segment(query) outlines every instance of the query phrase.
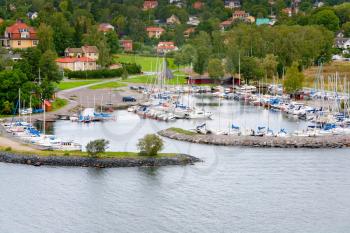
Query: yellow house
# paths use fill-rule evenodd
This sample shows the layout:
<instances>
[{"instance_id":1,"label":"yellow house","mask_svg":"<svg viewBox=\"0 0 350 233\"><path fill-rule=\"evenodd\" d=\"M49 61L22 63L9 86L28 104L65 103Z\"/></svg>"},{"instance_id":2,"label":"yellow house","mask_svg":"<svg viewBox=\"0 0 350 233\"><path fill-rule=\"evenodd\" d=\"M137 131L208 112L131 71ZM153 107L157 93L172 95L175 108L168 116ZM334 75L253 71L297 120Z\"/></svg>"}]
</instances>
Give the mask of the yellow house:
<instances>
[{"instance_id":1,"label":"yellow house","mask_svg":"<svg viewBox=\"0 0 350 233\"><path fill-rule=\"evenodd\" d=\"M26 24L21 21L17 21L16 23L6 28L4 38L2 39L2 43L4 47L7 47L13 49L24 49L37 46L38 44L37 34L34 28L30 27Z\"/></svg>"}]
</instances>

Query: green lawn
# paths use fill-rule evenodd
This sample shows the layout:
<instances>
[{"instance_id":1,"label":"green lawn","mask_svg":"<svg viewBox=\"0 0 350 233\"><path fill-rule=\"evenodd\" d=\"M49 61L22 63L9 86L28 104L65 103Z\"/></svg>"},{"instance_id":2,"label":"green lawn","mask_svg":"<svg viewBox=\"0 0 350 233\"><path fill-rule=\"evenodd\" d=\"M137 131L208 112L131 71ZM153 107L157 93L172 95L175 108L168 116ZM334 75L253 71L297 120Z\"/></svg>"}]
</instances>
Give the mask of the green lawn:
<instances>
[{"instance_id":1,"label":"green lawn","mask_svg":"<svg viewBox=\"0 0 350 233\"><path fill-rule=\"evenodd\" d=\"M157 57L146 57L137 55L125 54L119 54L114 56L117 62L130 63L135 63L141 65L142 69L142 71L156 71L158 66L159 68L162 64L163 60L163 58ZM168 67L173 70L177 70L178 66L174 65L174 59L172 58L167 58L168 62L169 62Z\"/></svg>"},{"instance_id":2,"label":"green lawn","mask_svg":"<svg viewBox=\"0 0 350 233\"><path fill-rule=\"evenodd\" d=\"M192 131L186 130L179 128L169 128L168 130L181 134L192 136L198 134Z\"/></svg>"},{"instance_id":3,"label":"green lawn","mask_svg":"<svg viewBox=\"0 0 350 233\"><path fill-rule=\"evenodd\" d=\"M114 88L118 88L127 86L127 84L119 82L113 81L110 82L99 84L89 87L89 89L95 90L99 89Z\"/></svg>"},{"instance_id":4,"label":"green lawn","mask_svg":"<svg viewBox=\"0 0 350 233\"><path fill-rule=\"evenodd\" d=\"M36 155L43 156L68 156L85 157L89 157L88 153L86 152L74 151L47 151L35 150L34 152ZM122 158L120 159L127 158L145 158L148 156L140 156L140 154L136 152L106 152L99 155L98 158ZM11 151L15 153L26 155L32 155L33 151L19 151L14 149L10 147L0 147L0 151ZM178 154L172 153L161 153L154 157L173 157L177 155Z\"/></svg>"},{"instance_id":5,"label":"green lawn","mask_svg":"<svg viewBox=\"0 0 350 233\"><path fill-rule=\"evenodd\" d=\"M129 77L126 81L125 79L124 82L133 83L138 83L151 84L155 83L156 76L152 75L150 76L145 75L141 76L138 76L130 78ZM186 84L186 80L184 76L179 76L177 77L172 78L174 79L170 79L166 80L166 84L171 85L179 85Z\"/></svg>"},{"instance_id":6,"label":"green lawn","mask_svg":"<svg viewBox=\"0 0 350 233\"><path fill-rule=\"evenodd\" d=\"M52 111L56 111L65 106L68 104L68 100L64 99L57 98L53 101L55 102L52 102Z\"/></svg>"},{"instance_id":7,"label":"green lawn","mask_svg":"<svg viewBox=\"0 0 350 233\"><path fill-rule=\"evenodd\" d=\"M95 83L103 81L103 80L99 79L101 80L87 80L71 81L64 81L60 83L59 83L57 87L61 90L66 90L78 87Z\"/></svg>"}]
</instances>

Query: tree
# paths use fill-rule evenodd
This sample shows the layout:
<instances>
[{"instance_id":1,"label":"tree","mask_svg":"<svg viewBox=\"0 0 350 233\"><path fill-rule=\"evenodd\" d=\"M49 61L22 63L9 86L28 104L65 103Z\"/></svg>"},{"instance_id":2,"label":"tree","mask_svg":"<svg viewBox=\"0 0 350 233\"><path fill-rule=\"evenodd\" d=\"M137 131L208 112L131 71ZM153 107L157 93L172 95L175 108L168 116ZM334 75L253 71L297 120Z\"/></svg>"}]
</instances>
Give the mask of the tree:
<instances>
[{"instance_id":1,"label":"tree","mask_svg":"<svg viewBox=\"0 0 350 233\"><path fill-rule=\"evenodd\" d=\"M215 82L217 81L224 76L224 69L222 63L220 59L214 58L215 59L210 59L208 65L208 70L210 78L214 80Z\"/></svg>"},{"instance_id":2,"label":"tree","mask_svg":"<svg viewBox=\"0 0 350 233\"><path fill-rule=\"evenodd\" d=\"M55 61L56 57L56 54L52 51L51 50L47 50L41 57L40 62L39 60L39 65L41 77L41 85L43 97L47 99L51 98L53 93L54 93L54 83L58 83L61 81L63 77L61 73L59 72L57 64Z\"/></svg>"},{"instance_id":3,"label":"tree","mask_svg":"<svg viewBox=\"0 0 350 233\"><path fill-rule=\"evenodd\" d=\"M274 74L275 75L277 68L277 58L276 56L272 54L268 54L263 60L262 64L265 71L266 77L269 78L273 78Z\"/></svg>"},{"instance_id":4,"label":"tree","mask_svg":"<svg viewBox=\"0 0 350 233\"><path fill-rule=\"evenodd\" d=\"M154 134L149 134L147 135L141 139L139 141L137 145L138 149L140 150L140 154L142 155L149 156L155 156L159 153L158 152L162 150L164 145L163 140L158 136Z\"/></svg>"},{"instance_id":5,"label":"tree","mask_svg":"<svg viewBox=\"0 0 350 233\"><path fill-rule=\"evenodd\" d=\"M343 24L342 26L343 32L344 30L344 34L346 37L350 37L350 22L347 22Z\"/></svg>"},{"instance_id":6,"label":"tree","mask_svg":"<svg viewBox=\"0 0 350 233\"><path fill-rule=\"evenodd\" d=\"M264 75L264 71L258 59L254 57L243 57L241 60L241 74L245 80L249 83L250 80L257 80L263 77Z\"/></svg>"},{"instance_id":7,"label":"tree","mask_svg":"<svg viewBox=\"0 0 350 233\"><path fill-rule=\"evenodd\" d=\"M108 147L109 141L104 139L96 139L98 140L90 141L86 146L86 150L89 155L89 156L94 157L98 157L99 155L100 154L105 152L105 151Z\"/></svg>"},{"instance_id":8,"label":"tree","mask_svg":"<svg viewBox=\"0 0 350 233\"><path fill-rule=\"evenodd\" d=\"M298 70L298 63L294 62L292 66L291 67L287 69L286 76L284 82L284 88L287 93L290 94L294 95L295 93L303 88L304 74Z\"/></svg>"},{"instance_id":9,"label":"tree","mask_svg":"<svg viewBox=\"0 0 350 233\"><path fill-rule=\"evenodd\" d=\"M111 30L107 32L105 36L106 36L107 42L109 48L111 53L117 53L119 49L119 42L118 37L115 31L113 30Z\"/></svg>"},{"instance_id":10,"label":"tree","mask_svg":"<svg viewBox=\"0 0 350 233\"><path fill-rule=\"evenodd\" d=\"M211 54L212 49L211 44L211 40L209 34L205 32L201 31L193 40L192 44L196 49L196 55L197 53L196 59L194 63L194 71L200 74L203 74L207 68L208 62L208 60Z\"/></svg>"},{"instance_id":11,"label":"tree","mask_svg":"<svg viewBox=\"0 0 350 233\"><path fill-rule=\"evenodd\" d=\"M329 9L325 9L325 10L318 11L317 13L312 16L312 22L315 24L322 25L327 28L327 29L332 31L336 31L339 29L339 25L340 21L337 15L333 11Z\"/></svg>"},{"instance_id":12,"label":"tree","mask_svg":"<svg viewBox=\"0 0 350 233\"><path fill-rule=\"evenodd\" d=\"M55 49L53 35L54 33L51 27L51 26L45 24L45 23L41 23L39 27L37 33L37 35L39 42L38 48L44 53L45 51L50 50L54 51Z\"/></svg>"}]
</instances>

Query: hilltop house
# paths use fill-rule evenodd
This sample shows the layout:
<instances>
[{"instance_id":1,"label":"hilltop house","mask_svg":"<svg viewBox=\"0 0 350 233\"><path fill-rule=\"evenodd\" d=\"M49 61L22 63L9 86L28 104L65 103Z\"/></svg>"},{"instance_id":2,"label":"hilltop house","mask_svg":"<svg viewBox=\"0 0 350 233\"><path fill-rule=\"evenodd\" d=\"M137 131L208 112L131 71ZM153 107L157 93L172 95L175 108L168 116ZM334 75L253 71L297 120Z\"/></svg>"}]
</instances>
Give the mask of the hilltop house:
<instances>
[{"instance_id":1,"label":"hilltop house","mask_svg":"<svg viewBox=\"0 0 350 233\"><path fill-rule=\"evenodd\" d=\"M169 53L167 52L177 51L179 47L175 46L174 42L159 42L157 48L157 53L162 54Z\"/></svg>"},{"instance_id":2,"label":"hilltop house","mask_svg":"<svg viewBox=\"0 0 350 233\"><path fill-rule=\"evenodd\" d=\"M179 24L181 23L179 19L176 15L173 14L173 15L166 20L166 23L169 25L174 25Z\"/></svg>"},{"instance_id":3,"label":"hilltop house","mask_svg":"<svg viewBox=\"0 0 350 233\"><path fill-rule=\"evenodd\" d=\"M335 41L335 47L340 49L344 49L345 50L350 49L350 38L346 38L340 37L342 38L336 38Z\"/></svg>"},{"instance_id":4,"label":"hilltop house","mask_svg":"<svg viewBox=\"0 0 350 233\"><path fill-rule=\"evenodd\" d=\"M99 31L105 33L107 33L109 31L113 31L115 30L114 26L108 23L101 23L98 28Z\"/></svg>"},{"instance_id":5,"label":"hilltop house","mask_svg":"<svg viewBox=\"0 0 350 233\"><path fill-rule=\"evenodd\" d=\"M187 22L188 25L194 26L198 26L200 23L200 21L198 17L194 16L190 16L188 21Z\"/></svg>"},{"instance_id":6,"label":"hilltop house","mask_svg":"<svg viewBox=\"0 0 350 233\"><path fill-rule=\"evenodd\" d=\"M146 10L144 11L154 9L158 6L158 1L154 0L146 0L148 1L144 1L143 8L143 10Z\"/></svg>"},{"instance_id":7,"label":"hilltop house","mask_svg":"<svg viewBox=\"0 0 350 233\"><path fill-rule=\"evenodd\" d=\"M221 30L224 31L230 27L231 25L232 27L233 21L234 20L230 19L225 21L224 21L219 24L221 25L219 25Z\"/></svg>"},{"instance_id":8,"label":"hilltop house","mask_svg":"<svg viewBox=\"0 0 350 233\"><path fill-rule=\"evenodd\" d=\"M193 6L194 9L198 10L202 9L203 5L204 4L200 1L195 1L197 2L194 2L192 6Z\"/></svg>"},{"instance_id":9,"label":"hilltop house","mask_svg":"<svg viewBox=\"0 0 350 233\"><path fill-rule=\"evenodd\" d=\"M147 27L146 30L148 34L148 37L151 38L155 38L159 39L162 34L163 34L165 30L163 28L159 27Z\"/></svg>"},{"instance_id":10,"label":"hilltop house","mask_svg":"<svg viewBox=\"0 0 350 233\"><path fill-rule=\"evenodd\" d=\"M238 8L242 7L241 6L241 4L240 0L225 0L224 4L225 8L233 9Z\"/></svg>"},{"instance_id":11,"label":"hilltop house","mask_svg":"<svg viewBox=\"0 0 350 233\"><path fill-rule=\"evenodd\" d=\"M80 48L66 48L65 51L65 57L69 57L73 58L74 57L78 58L85 57L90 58L94 60L98 60L99 56L99 52L97 47L95 46L89 46L85 45Z\"/></svg>"},{"instance_id":12,"label":"hilltop house","mask_svg":"<svg viewBox=\"0 0 350 233\"><path fill-rule=\"evenodd\" d=\"M13 49L24 49L37 46L39 42L37 38L37 34L35 29L33 27L29 27L28 25L23 22L19 20L14 24L10 26L5 29L4 37L2 39L2 45L5 47Z\"/></svg>"},{"instance_id":13,"label":"hilltop house","mask_svg":"<svg viewBox=\"0 0 350 233\"><path fill-rule=\"evenodd\" d=\"M32 20L35 20L38 16L38 12L28 12L27 15L28 18Z\"/></svg>"},{"instance_id":14,"label":"hilltop house","mask_svg":"<svg viewBox=\"0 0 350 233\"><path fill-rule=\"evenodd\" d=\"M195 32L195 28L193 27L189 27L191 28L186 29L183 34L185 38L189 38L191 35L192 34Z\"/></svg>"},{"instance_id":15,"label":"hilltop house","mask_svg":"<svg viewBox=\"0 0 350 233\"><path fill-rule=\"evenodd\" d=\"M125 52L129 52L133 51L133 41L131 40L120 40L120 45L123 49Z\"/></svg>"},{"instance_id":16,"label":"hilltop house","mask_svg":"<svg viewBox=\"0 0 350 233\"><path fill-rule=\"evenodd\" d=\"M55 59L58 66L62 69L65 69L73 71L78 71L95 70L97 69L96 60L86 57L65 57L61 58Z\"/></svg>"}]
</instances>

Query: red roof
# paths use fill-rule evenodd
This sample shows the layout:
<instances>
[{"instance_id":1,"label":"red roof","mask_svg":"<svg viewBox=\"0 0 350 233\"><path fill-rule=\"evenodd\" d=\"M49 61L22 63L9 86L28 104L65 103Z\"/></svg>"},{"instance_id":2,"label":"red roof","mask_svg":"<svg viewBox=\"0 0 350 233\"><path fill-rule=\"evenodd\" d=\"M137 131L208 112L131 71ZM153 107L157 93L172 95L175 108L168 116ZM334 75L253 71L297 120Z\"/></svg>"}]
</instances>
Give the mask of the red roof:
<instances>
[{"instance_id":1,"label":"red roof","mask_svg":"<svg viewBox=\"0 0 350 233\"><path fill-rule=\"evenodd\" d=\"M61 63L67 63L84 62L95 62L95 60L87 57L62 57L64 58L60 58L56 59L56 62Z\"/></svg>"},{"instance_id":2,"label":"red roof","mask_svg":"<svg viewBox=\"0 0 350 233\"><path fill-rule=\"evenodd\" d=\"M21 21L17 21L16 23L6 28L6 33L5 33L7 36L8 34L10 39L36 39L36 32L34 28L29 26ZM22 38L21 35L21 34L24 30L25 31L29 32L29 38Z\"/></svg>"},{"instance_id":3,"label":"red roof","mask_svg":"<svg viewBox=\"0 0 350 233\"><path fill-rule=\"evenodd\" d=\"M196 1L198 2L193 3L193 8L197 9L201 9L203 5L204 4L200 1Z\"/></svg>"},{"instance_id":4,"label":"red roof","mask_svg":"<svg viewBox=\"0 0 350 233\"><path fill-rule=\"evenodd\" d=\"M165 30L163 28L159 27L147 27L146 30L148 32L164 32Z\"/></svg>"},{"instance_id":5,"label":"red roof","mask_svg":"<svg viewBox=\"0 0 350 233\"><path fill-rule=\"evenodd\" d=\"M159 42L158 47L157 45L158 49L175 49L176 47L175 48L174 42Z\"/></svg>"},{"instance_id":6,"label":"red roof","mask_svg":"<svg viewBox=\"0 0 350 233\"><path fill-rule=\"evenodd\" d=\"M143 8L147 10L150 9L156 8L158 6L158 2L156 1L144 1L144 3Z\"/></svg>"}]
</instances>

